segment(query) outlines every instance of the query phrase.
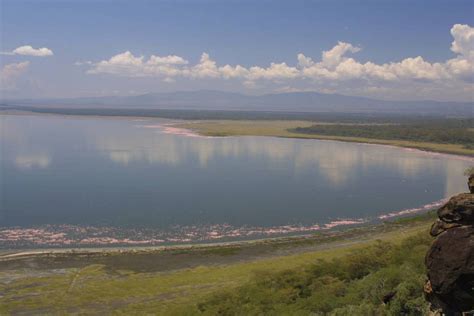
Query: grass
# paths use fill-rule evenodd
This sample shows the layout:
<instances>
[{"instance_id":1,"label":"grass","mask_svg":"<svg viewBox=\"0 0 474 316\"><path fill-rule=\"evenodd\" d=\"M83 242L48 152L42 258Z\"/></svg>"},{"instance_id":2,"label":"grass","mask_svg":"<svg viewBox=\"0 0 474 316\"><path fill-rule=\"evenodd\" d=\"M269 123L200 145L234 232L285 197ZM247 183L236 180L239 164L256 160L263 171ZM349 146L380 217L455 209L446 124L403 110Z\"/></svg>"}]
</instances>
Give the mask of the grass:
<instances>
[{"instance_id":1,"label":"grass","mask_svg":"<svg viewBox=\"0 0 474 316\"><path fill-rule=\"evenodd\" d=\"M300 121L251 121L243 120L239 121L233 120L214 120L210 121L198 121L179 124L179 127L185 128L193 130L202 135L209 136L267 136L308 139L317 139L376 144L388 145L400 147L411 148L428 151L461 155L474 156L474 149L468 148L460 144L447 144L401 140L375 139L371 138L340 136L322 135L302 133L298 133L290 130L300 127L309 127L316 124L333 124L335 123Z\"/></svg>"},{"instance_id":2,"label":"grass","mask_svg":"<svg viewBox=\"0 0 474 316\"><path fill-rule=\"evenodd\" d=\"M0 271L0 315L15 313L37 314L46 313L64 314L69 313L104 314L136 314L149 313L166 315L173 314L183 314L214 295L223 291L231 291L251 282L255 275L264 272L278 273L282 271L303 269L320 260L330 260L344 257L348 252L360 250L381 240L396 244L400 244L406 238L420 233L427 234L432 217L415 219L404 225L393 223L389 231L383 230L361 239L349 234L350 238L327 241L327 249L241 262L237 260L232 263L215 265L211 261L200 266L162 272L140 272L129 270L120 265L116 267L99 264L91 264L84 267L72 267L60 269L32 269L32 260L22 269ZM240 248L221 249L203 249L199 255L214 256L231 256L236 254ZM182 260L189 260L188 256Z\"/></svg>"}]
</instances>

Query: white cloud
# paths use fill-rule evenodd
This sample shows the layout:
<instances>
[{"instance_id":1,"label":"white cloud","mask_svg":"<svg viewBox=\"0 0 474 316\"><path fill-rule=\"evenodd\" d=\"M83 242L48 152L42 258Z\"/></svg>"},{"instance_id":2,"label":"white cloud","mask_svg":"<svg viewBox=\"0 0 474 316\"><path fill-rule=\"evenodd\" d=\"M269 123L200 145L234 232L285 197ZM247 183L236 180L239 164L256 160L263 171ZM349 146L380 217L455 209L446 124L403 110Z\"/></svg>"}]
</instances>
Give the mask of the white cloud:
<instances>
[{"instance_id":1,"label":"white cloud","mask_svg":"<svg viewBox=\"0 0 474 316\"><path fill-rule=\"evenodd\" d=\"M145 60L144 56L135 56L129 51L116 55L107 60L96 63L92 63L92 68L86 72L90 74L99 74L101 73L132 77L161 76L169 78L176 76L180 73L182 66L188 64L188 61L178 56L172 55L162 57L153 55L147 60ZM84 66L84 63L79 64Z\"/></svg>"},{"instance_id":2,"label":"white cloud","mask_svg":"<svg viewBox=\"0 0 474 316\"><path fill-rule=\"evenodd\" d=\"M455 24L451 29L451 34L455 40L452 42L451 49L452 51L461 55L467 58L474 58L474 28L467 25Z\"/></svg>"},{"instance_id":3,"label":"white cloud","mask_svg":"<svg viewBox=\"0 0 474 316\"><path fill-rule=\"evenodd\" d=\"M28 70L29 64L29 60L24 62L7 64L0 71L0 82L2 90L9 90L15 88L15 84L17 79L24 73Z\"/></svg>"},{"instance_id":4,"label":"white cloud","mask_svg":"<svg viewBox=\"0 0 474 316\"><path fill-rule=\"evenodd\" d=\"M346 53L350 52L355 53L361 50L359 49L361 48L355 47L349 43L342 42L338 42L338 44L331 49L331 50L323 52L322 57L322 65L323 65L328 68L333 68L340 64L344 57L343 57Z\"/></svg>"},{"instance_id":5,"label":"white cloud","mask_svg":"<svg viewBox=\"0 0 474 316\"><path fill-rule=\"evenodd\" d=\"M205 53L202 53L200 60L200 62L188 71L185 71L184 74L199 78L215 78L219 77L219 71L216 65L216 62L214 61L210 58L209 54Z\"/></svg>"},{"instance_id":6,"label":"white cloud","mask_svg":"<svg viewBox=\"0 0 474 316\"><path fill-rule=\"evenodd\" d=\"M240 78L248 76L249 72L246 68L240 65L238 65L234 67L229 65L225 65L225 66L219 68L219 70L221 74L225 79L236 78Z\"/></svg>"},{"instance_id":7,"label":"white cloud","mask_svg":"<svg viewBox=\"0 0 474 316\"><path fill-rule=\"evenodd\" d=\"M299 53L297 56L298 64L300 67L304 67L303 68L312 66L314 63L313 61L310 57L306 57L303 53Z\"/></svg>"},{"instance_id":8,"label":"white cloud","mask_svg":"<svg viewBox=\"0 0 474 316\"><path fill-rule=\"evenodd\" d=\"M17 48L10 52L2 52L2 54L7 55L19 55L30 56L41 57L52 56L54 52L50 49L45 47L36 49L29 45L25 45Z\"/></svg>"},{"instance_id":9,"label":"white cloud","mask_svg":"<svg viewBox=\"0 0 474 316\"><path fill-rule=\"evenodd\" d=\"M260 80L258 79L275 80L290 79L298 77L299 71L297 68L288 66L286 63L271 63L270 67L266 68L255 66L249 69L250 73L248 75L246 79L251 80Z\"/></svg>"},{"instance_id":10,"label":"white cloud","mask_svg":"<svg viewBox=\"0 0 474 316\"><path fill-rule=\"evenodd\" d=\"M286 86L290 82L308 82L320 90L328 89L337 91L343 89L354 89L358 83L360 91L384 91L388 89L392 91L415 88L428 94L430 90L456 86L459 91L473 91L469 87L470 82L474 81L474 30L471 26L457 24L452 27L451 32L454 40L451 45L451 50L457 56L444 62L431 63L420 56L406 58L400 61L378 64L370 61L362 63L347 55L358 53L361 48L345 42L338 42L334 47L321 53L320 61L316 61L302 53L297 54L297 62L294 67L284 62L272 63L266 67L256 65L247 67L239 65L220 65L206 53L202 54L198 63L191 66L185 58L176 55L160 56L152 55L147 59L143 56L135 56L129 51L114 56L109 59L91 64L88 73L93 74L101 73L132 77L160 77L168 82L177 78L218 79L238 79L247 87L257 87L256 82L265 81L278 84L282 83Z\"/></svg>"},{"instance_id":11,"label":"white cloud","mask_svg":"<svg viewBox=\"0 0 474 316\"><path fill-rule=\"evenodd\" d=\"M158 56L152 55L149 60L148 63L152 64L161 65L184 65L189 63L189 62L181 57L174 55L170 55L162 57Z\"/></svg>"}]
</instances>

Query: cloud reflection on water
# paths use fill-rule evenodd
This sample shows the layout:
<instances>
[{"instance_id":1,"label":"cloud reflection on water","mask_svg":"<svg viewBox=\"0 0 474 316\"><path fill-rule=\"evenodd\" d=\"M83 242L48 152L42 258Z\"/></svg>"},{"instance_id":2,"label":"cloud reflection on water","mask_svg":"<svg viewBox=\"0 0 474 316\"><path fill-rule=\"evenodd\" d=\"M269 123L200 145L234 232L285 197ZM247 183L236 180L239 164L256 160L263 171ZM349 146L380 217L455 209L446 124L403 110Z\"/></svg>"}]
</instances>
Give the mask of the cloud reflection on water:
<instances>
[{"instance_id":1,"label":"cloud reflection on water","mask_svg":"<svg viewBox=\"0 0 474 316\"><path fill-rule=\"evenodd\" d=\"M20 154L15 157L15 164L18 168L22 169L43 168L47 168L51 162L51 158L45 153L35 153L33 154Z\"/></svg>"},{"instance_id":2,"label":"cloud reflection on water","mask_svg":"<svg viewBox=\"0 0 474 316\"><path fill-rule=\"evenodd\" d=\"M190 137L162 133L164 128L154 125L156 129L135 127L125 130L108 129L94 138L96 147L105 154L113 161L125 166L134 161L143 161L177 166L184 163L195 162L202 168L209 168L220 158L261 158L268 161L269 166L276 166L281 163L293 169L295 173L304 172L309 168L315 168L334 186L339 186L348 181L353 174L359 170L370 173L372 168L382 167L392 169L406 178L414 178L427 171L445 166L447 182L446 194L457 192L461 189L458 181L450 180L453 173L455 180L462 172L462 166L454 161L437 159L435 155L385 146L376 146L365 144L345 143L330 141L302 140L286 139L267 137L228 137L222 138Z\"/></svg>"}]
</instances>

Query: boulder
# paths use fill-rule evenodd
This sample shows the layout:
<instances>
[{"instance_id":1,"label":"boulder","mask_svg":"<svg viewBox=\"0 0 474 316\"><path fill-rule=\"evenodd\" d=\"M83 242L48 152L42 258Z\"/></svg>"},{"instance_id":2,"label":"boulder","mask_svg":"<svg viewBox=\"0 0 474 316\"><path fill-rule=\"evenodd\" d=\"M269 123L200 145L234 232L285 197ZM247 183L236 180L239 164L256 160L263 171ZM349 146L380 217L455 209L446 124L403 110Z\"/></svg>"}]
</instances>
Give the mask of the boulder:
<instances>
[{"instance_id":1,"label":"boulder","mask_svg":"<svg viewBox=\"0 0 474 316\"><path fill-rule=\"evenodd\" d=\"M451 228L458 227L462 225L458 223L447 223L439 219L431 226L430 233L430 235L434 237L438 236L438 235L447 230Z\"/></svg>"},{"instance_id":2,"label":"boulder","mask_svg":"<svg viewBox=\"0 0 474 316\"><path fill-rule=\"evenodd\" d=\"M471 193L464 193L454 196L438 210L438 219L431 227L430 234L436 237L425 258L428 279L424 288L425 296L430 303L432 310L444 315L461 315L468 312L474 313L474 198L473 189L474 175L470 175L468 184Z\"/></svg>"},{"instance_id":3,"label":"boulder","mask_svg":"<svg viewBox=\"0 0 474 316\"><path fill-rule=\"evenodd\" d=\"M457 195L453 197L445 204L438 210L438 216L440 220L446 223L456 223L466 225L470 225L474 224L474 194L470 193L463 193Z\"/></svg>"},{"instance_id":4,"label":"boulder","mask_svg":"<svg viewBox=\"0 0 474 316\"><path fill-rule=\"evenodd\" d=\"M474 226L461 226L448 229L440 234L434 242L427 254L425 262L428 272L430 291L424 290L428 299L436 308L440 308L446 313L459 313L474 310Z\"/></svg>"}]
</instances>

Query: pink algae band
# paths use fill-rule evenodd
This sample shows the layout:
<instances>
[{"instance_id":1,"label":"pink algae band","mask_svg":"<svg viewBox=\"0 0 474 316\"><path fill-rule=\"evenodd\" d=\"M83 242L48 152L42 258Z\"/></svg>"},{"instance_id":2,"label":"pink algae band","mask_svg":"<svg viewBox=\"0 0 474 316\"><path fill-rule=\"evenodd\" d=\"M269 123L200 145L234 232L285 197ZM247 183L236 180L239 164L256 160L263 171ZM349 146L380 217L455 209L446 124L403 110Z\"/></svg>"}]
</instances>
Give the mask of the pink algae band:
<instances>
[{"instance_id":1,"label":"pink algae band","mask_svg":"<svg viewBox=\"0 0 474 316\"><path fill-rule=\"evenodd\" d=\"M340 219L321 225L316 224L311 226L291 225L268 227L240 227L236 228L226 224L203 226L192 226L176 227L170 231L164 231L148 228L124 228L104 226L50 225L32 228L23 228L17 227L0 229L0 248L17 247L54 246L90 246L125 245L145 245L149 246L173 243L179 243L202 242L236 238L263 237L281 236L286 234L305 233L330 229L340 226L364 224L366 220L360 219Z\"/></svg>"},{"instance_id":2,"label":"pink algae band","mask_svg":"<svg viewBox=\"0 0 474 316\"><path fill-rule=\"evenodd\" d=\"M390 212L390 213L378 216L378 218L382 220L391 218L396 217L410 215L440 207L441 206L445 203L446 203L448 199L446 198L430 203L426 204L420 207L416 208L405 209L400 211Z\"/></svg>"},{"instance_id":3,"label":"pink algae band","mask_svg":"<svg viewBox=\"0 0 474 316\"><path fill-rule=\"evenodd\" d=\"M201 226L175 226L167 230L161 230L154 228L127 228L112 226L100 226L58 225L46 225L28 228L18 227L0 227L0 248L42 247L89 246L151 246L167 244L180 244L185 243L218 241L223 240L274 237L295 234L310 233L323 230L328 230L341 226L352 226L372 222L373 220L360 218L358 219L337 219L324 224L302 225L288 225L267 227L251 226L234 227L228 224L221 224ZM389 213L378 216L375 220L384 220L396 217L409 215L433 209L445 203L448 199L443 199L422 206Z\"/></svg>"}]
</instances>

